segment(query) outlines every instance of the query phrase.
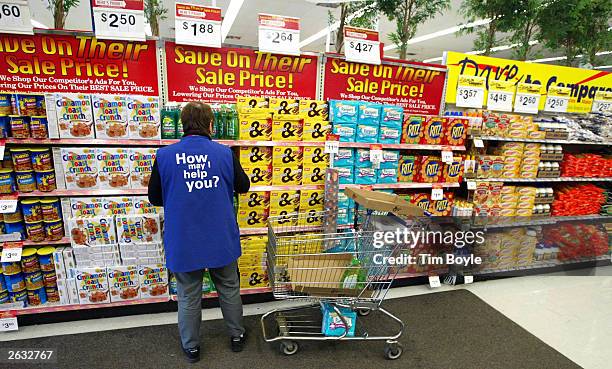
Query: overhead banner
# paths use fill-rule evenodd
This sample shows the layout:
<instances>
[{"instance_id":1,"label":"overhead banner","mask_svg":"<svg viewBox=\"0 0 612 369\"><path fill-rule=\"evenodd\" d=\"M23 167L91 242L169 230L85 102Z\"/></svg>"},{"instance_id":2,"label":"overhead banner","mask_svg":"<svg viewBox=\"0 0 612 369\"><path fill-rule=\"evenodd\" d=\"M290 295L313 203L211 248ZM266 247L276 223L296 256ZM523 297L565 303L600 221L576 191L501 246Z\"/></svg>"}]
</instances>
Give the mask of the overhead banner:
<instances>
[{"instance_id":1,"label":"overhead banner","mask_svg":"<svg viewBox=\"0 0 612 369\"><path fill-rule=\"evenodd\" d=\"M45 92L94 93L120 93L153 96L158 95L158 80L155 41L137 42L101 40L88 36L44 35L22 35L0 34L0 91L5 92L40 93Z\"/></svg>"},{"instance_id":2,"label":"overhead banner","mask_svg":"<svg viewBox=\"0 0 612 369\"><path fill-rule=\"evenodd\" d=\"M566 112L586 113L590 112L595 94L599 91L612 91L612 75L605 71L581 69L547 64L532 63L451 52L445 52L445 62L449 72L445 102L454 105L456 101L458 75L481 76L485 78L487 91L491 86L491 81L511 81L516 84L520 83L537 84L543 86L541 93L542 97L539 102L539 110L544 110L547 99L545 98L550 88L554 86L571 88L571 92Z\"/></svg>"},{"instance_id":3,"label":"overhead banner","mask_svg":"<svg viewBox=\"0 0 612 369\"><path fill-rule=\"evenodd\" d=\"M376 65L348 62L341 58L327 57L325 64L324 89L324 99L358 100L398 105L404 107L407 113L436 115L440 113L446 75L444 66L435 67L417 63L394 63L384 62L380 65Z\"/></svg>"},{"instance_id":4,"label":"overhead banner","mask_svg":"<svg viewBox=\"0 0 612 369\"><path fill-rule=\"evenodd\" d=\"M317 56L304 55L300 56L290 56L264 53L250 49L234 48L223 48L219 49L191 46L178 45L172 42L165 42L168 88L168 100L176 102L201 101L223 103L236 102L236 96L263 96L302 99L315 99L317 82Z\"/></svg>"}]
</instances>

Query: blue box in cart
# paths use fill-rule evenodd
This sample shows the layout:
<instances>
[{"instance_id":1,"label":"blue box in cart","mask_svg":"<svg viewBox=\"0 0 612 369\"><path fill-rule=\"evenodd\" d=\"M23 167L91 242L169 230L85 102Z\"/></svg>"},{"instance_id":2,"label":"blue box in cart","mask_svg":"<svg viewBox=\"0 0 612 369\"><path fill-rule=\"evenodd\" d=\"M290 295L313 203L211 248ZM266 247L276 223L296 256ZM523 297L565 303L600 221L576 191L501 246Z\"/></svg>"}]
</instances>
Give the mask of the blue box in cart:
<instances>
[{"instance_id":1,"label":"blue box in cart","mask_svg":"<svg viewBox=\"0 0 612 369\"><path fill-rule=\"evenodd\" d=\"M377 170L377 183L386 184L397 183L398 181L398 169L396 168L394 169L381 169Z\"/></svg>"},{"instance_id":2,"label":"blue box in cart","mask_svg":"<svg viewBox=\"0 0 612 369\"><path fill-rule=\"evenodd\" d=\"M359 123L356 127L356 135L355 140L356 142L373 143L377 143L379 136L379 128L378 124L375 125Z\"/></svg>"},{"instance_id":3,"label":"blue box in cart","mask_svg":"<svg viewBox=\"0 0 612 369\"><path fill-rule=\"evenodd\" d=\"M363 124L375 126L378 126L380 122L381 110L382 105L378 104L369 102L360 102L359 107L358 124Z\"/></svg>"},{"instance_id":4,"label":"blue box in cart","mask_svg":"<svg viewBox=\"0 0 612 369\"><path fill-rule=\"evenodd\" d=\"M399 165L399 161L400 157L399 150L383 150L382 161L380 164L379 169L397 169Z\"/></svg>"},{"instance_id":5,"label":"blue box in cart","mask_svg":"<svg viewBox=\"0 0 612 369\"><path fill-rule=\"evenodd\" d=\"M402 128L401 124L397 125L394 123L381 123L379 130L378 142L388 144L398 144L401 142Z\"/></svg>"},{"instance_id":6,"label":"blue box in cart","mask_svg":"<svg viewBox=\"0 0 612 369\"><path fill-rule=\"evenodd\" d=\"M354 155L354 149L350 148L339 148L338 153L334 155L334 167L353 167L355 162Z\"/></svg>"},{"instance_id":7,"label":"blue box in cart","mask_svg":"<svg viewBox=\"0 0 612 369\"><path fill-rule=\"evenodd\" d=\"M336 170L337 168L339 179L339 184L353 184L354 182L354 168L352 167L345 167L339 166L341 167L335 167Z\"/></svg>"},{"instance_id":8,"label":"blue box in cart","mask_svg":"<svg viewBox=\"0 0 612 369\"><path fill-rule=\"evenodd\" d=\"M322 317L323 317L322 326L322 333L326 336L342 336L346 332L346 336L354 336L356 327L357 313L349 308L337 307L342 317L341 318L329 303L321 303ZM346 324L343 322L346 321Z\"/></svg>"},{"instance_id":9,"label":"blue box in cart","mask_svg":"<svg viewBox=\"0 0 612 369\"><path fill-rule=\"evenodd\" d=\"M372 168L355 168L355 175L354 173L355 180L355 184L361 184L365 185L376 184L376 169Z\"/></svg>"},{"instance_id":10,"label":"blue box in cart","mask_svg":"<svg viewBox=\"0 0 612 369\"><path fill-rule=\"evenodd\" d=\"M356 149L355 151L355 155L354 166L357 168L371 168L372 164L370 160L370 150L368 149Z\"/></svg>"},{"instance_id":11,"label":"blue box in cart","mask_svg":"<svg viewBox=\"0 0 612 369\"><path fill-rule=\"evenodd\" d=\"M330 120L334 123L343 123L356 124L358 121L358 112L359 102L355 101L334 100L330 100L329 104L330 114Z\"/></svg>"},{"instance_id":12,"label":"blue box in cart","mask_svg":"<svg viewBox=\"0 0 612 369\"><path fill-rule=\"evenodd\" d=\"M355 124L349 123L335 123L334 121L332 130L334 134L340 135L339 142L355 142L356 139L357 127Z\"/></svg>"}]
</instances>

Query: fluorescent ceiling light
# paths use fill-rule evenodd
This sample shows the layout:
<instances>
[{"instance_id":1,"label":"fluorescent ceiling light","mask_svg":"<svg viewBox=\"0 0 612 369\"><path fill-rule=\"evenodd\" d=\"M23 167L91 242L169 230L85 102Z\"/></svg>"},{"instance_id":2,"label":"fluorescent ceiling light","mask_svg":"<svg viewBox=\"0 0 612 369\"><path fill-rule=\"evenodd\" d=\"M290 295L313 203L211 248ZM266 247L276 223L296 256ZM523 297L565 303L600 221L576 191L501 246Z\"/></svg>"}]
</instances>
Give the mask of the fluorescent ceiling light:
<instances>
[{"instance_id":1,"label":"fluorescent ceiling light","mask_svg":"<svg viewBox=\"0 0 612 369\"><path fill-rule=\"evenodd\" d=\"M31 23L34 28L50 29L48 28L51 28L38 21L34 19L31 19Z\"/></svg>"},{"instance_id":2,"label":"fluorescent ceiling light","mask_svg":"<svg viewBox=\"0 0 612 369\"><path fill-rule=\"evenodd\" d=\"M530 63L539 62L558 61L567 59L567 57L565 56L561 56L557 57L553 57L538 59L525 61ZM594 55L598 56L612 54L612 51L604 51L600 52L598 52ZM576 58L582 58L585 56L581 54L580 55L576 55Z\"/></svg>"},{"instance_id":3,"label":"fluorescent ceiling light","mask_svg":"<svg viewBox=\"0 0 612 369\"><path fill-rule=\"evenodd\" d=\"M434 57L436 58L426 59L422 61L425 63L430 63L440 61L444 60L443 59L443 57Z\"/></svg>"},{"instance_id":4,"label":"fluorescent ceiling light","mask_svg":"<svg viewBox=\"0 0 612 369\"><path fill-rule=\"evenodd\" d=\"M611 69L612 67L612 65L602 65L604 66L599 66L593 68L595 69Z\"/></svg>"},{"instance_id":5,"label":"fluorescent ceiling light","mask_svg":"<svg viewBox=\"0 0 612 369\"><path fill-rule=\"evenodd\" d=\"M222 42L224 42L245 0L231 0L221 26Z\"/></svg>"}]
</instances>

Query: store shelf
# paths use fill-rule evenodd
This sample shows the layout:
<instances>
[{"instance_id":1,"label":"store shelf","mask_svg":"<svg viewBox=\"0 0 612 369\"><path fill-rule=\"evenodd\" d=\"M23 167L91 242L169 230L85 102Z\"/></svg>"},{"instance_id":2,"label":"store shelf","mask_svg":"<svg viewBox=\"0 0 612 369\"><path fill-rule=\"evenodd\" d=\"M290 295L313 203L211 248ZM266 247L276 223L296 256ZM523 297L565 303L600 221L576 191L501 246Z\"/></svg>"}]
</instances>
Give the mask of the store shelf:
<instances>
[{"instance_id":1,"label":"store shelf","mask_svg":"<svg viewBox=\"0 0 612 369\"><path fill-rule=\"evenodd\" d=\"M240 289L240 294L243 295L247 295L265 293L269 293L273 290L269 287L261 287L259 288L254 288ZM214 292L202 295L203 300L204 299L209 298L214 298L218 297L218 293L216 291ZM169 300L176 301L177 301L177 296L175 295L171 295Z\"/></svg>"},{"instance_id":2,"label":"store shelf","mask_svg":"<svg viewBox=\"0 0 612 369\"><path fill-rule=\"evenodd\" d=\"M24 315L57 312L81 310L118 307L157 303L168 302L170 298L166 297L155 298L116 302L97 304L85 304L57 305L45 304L45 306L36 306L13 310L10 310L17 315ZM0 311L2 311L2 305L0 305Z\"/></svg>"},{"instance_id":3,"label":"store shelf","mask_svg":"<svg viewBox=\"0 0 612 369\"><path fill-rule=\"evenodd\" d=\"M64 237L60 240L54 241L32 242L27 240L23 241L23 247L41 247L57 245L63 245L70 244L70 238L68 237Z\"/></svg>"},{"instance_id":4,"label":"store shelf","mask_svg":"<svg viewBox=\"0 0 612 369\"><path fill-rule=\"evenodd\" d=\"M499 273L516 272L532 270L536 269L549 268L553 268L568 265L573 265L581 263L602 262L606 262L610 263L610 255L603 255L598 257L592 258L582 258L577 260L561 261L554 260L546 261L537 261L530 265L526 266L506 268L492 268L484 269L477 271L472 274L476 275L493 274Z\"/></svg>"},{"instance_id":5,"label":"store shelf","mask_svg":"<svg viewBox=\"0 0 612 369\"><path fill-rule=\"evenodd\" d=\"M492 141L499 141L522 142L547 143L562 144L567 144L590 145L596 145L601 146L612 145L612 141L601 141L593 142L587 141L567 140L545 139L514 138L503 137L495 136L482 136L478 137L473 138L479 138L483 140Z\"/></svg>"},{"instance_id":6,"label":"store shelf","mask_svg":"<svg viewBox=\"0 0 612 369\"><path fill-rule=\"evenodd\" d=\"M126 195L146 195L148 191L145 187L145 189L112 189L102 190L104 189L76 190L59 189L49 192L34 191L32 192L22 192L18 193L19 198L30 197L59 197L82 196L103 196Z\"/></svg>"},{"instance_id":7,"label":"store shelf","mask_svg":"<svg viewBox=\"0 0 612 369\"><path fill-rule=\"evenodd\" d=\"M558 178L496 178L474 179L477 181L500 182L519 182L523 183L534 182L597 182L612 181L612 177L560 177Z\"/></svg>"},{"instance_id":8,"label":"store shelf","mask_svg":"<svg viewBox=\"0 0 612 369\"><path fill-rule=\"evenodd\" d=\"M479 229L484 228L488 229L503 228L519 227L530 226L547 225L554 224L562 222L575 221L588 221L597 220L612 219L612 216L602 215L581 215L577 216L565 216L543 217L532 219L522 222L516 222L496 224L475 225L471 228Z\"/></svg>"},{"instance_id":9,"label":"store shelf","mask_svg":"<svg viewBox=\"0 0 612 369\"><path fill-rule=\"evenodd\" d=\"M428 183L406 182L398 182L400 183L384 184L363 185L353 184L343 184L339 185L339 189L345 189L346 187L357 186L365 186L370 187L373 189L419 189L432 188L434 184L443 187L451 188L454 187L459 187L460 183L455 182L439 183Z\"/></svg>"},{"instance_id":10,"label":"store shelf","mask_svg":"<svg viewBox=\"0 0 612 369\"><path fill-rule=\"evenodd\" d=\"M54 145L58 146L81 145L106 146L163 146L175 143L179 141L178 139L147 140L133 139L62 139L25 139L7 138L5 143L17 145ZM314 142L304 141L265 141L243 140L215 140L216 142L230 146L261 146L274 147L278 146L282 147L291 146L324 146L325 142L321 141ZM379 144L384 149L432 150L437 151L442 150L447 148L453 151L465 151L465 146L428 145L410 144ZM353 148L369 148L372 143L347 142L340 142L340 147Z\"/></svg>"}]
</instances>

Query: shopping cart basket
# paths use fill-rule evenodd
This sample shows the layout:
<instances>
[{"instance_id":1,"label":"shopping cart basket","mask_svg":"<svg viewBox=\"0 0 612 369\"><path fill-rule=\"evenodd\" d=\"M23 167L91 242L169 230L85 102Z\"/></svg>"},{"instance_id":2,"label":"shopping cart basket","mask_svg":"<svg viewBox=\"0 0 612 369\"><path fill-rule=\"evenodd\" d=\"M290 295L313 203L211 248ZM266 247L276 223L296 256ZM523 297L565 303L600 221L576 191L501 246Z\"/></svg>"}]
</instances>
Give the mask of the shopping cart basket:
<instances>
[{"instance_id":1,"label":"shopping cart basket","mask_svg":"<svg viewBox=\"0 0 612 369\"><path fill-rule=\"evenodd\" d=\"M264 339L268 342L280 342L281 352L287 355L295 354L299 348L298 341L317 340L379 340L386 341L384 352L387 359L398 359L404 350L398 340L404 330L404 322L381 306L400 268L384 263L384 258L398 255L402 252L400 243L375 247L374 232L388 215L381 215L370 209L366 209L364 219L358 231L324 233L323 226L317 227L311 225L325 223L326 212L295 213L269 218L267 256L268 276L274 297L278 299L306 301L307 305L272 310L261 316L261 322ZM370 334L357 316L367 316L372 312L397 325L397 330L388 334ZM402 219L404 226L423 229L417 218L410 221ZM271 334L275 327L277 333Z\"/></svg>"}]
</instances>

